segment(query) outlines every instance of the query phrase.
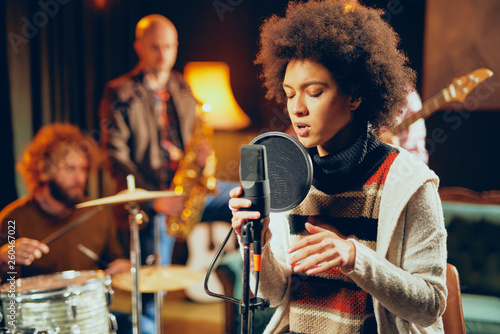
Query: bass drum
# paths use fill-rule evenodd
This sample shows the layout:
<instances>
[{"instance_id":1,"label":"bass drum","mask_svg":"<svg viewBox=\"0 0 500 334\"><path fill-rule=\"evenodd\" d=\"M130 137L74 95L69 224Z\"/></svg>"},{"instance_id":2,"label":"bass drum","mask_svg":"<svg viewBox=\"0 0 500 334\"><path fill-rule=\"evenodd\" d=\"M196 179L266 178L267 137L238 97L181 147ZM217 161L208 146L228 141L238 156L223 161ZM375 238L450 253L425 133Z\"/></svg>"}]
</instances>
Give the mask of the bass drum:
<instances>
[{"instance_id":1,"label":"bass drum","mask_svg":"<svg viewBox=\"0 0 500 334\"><path fill-rule=\"evenodd\" d=\"M109 306L113 294L110 277L100 271L66 271L58 273L19 279L15 280L15 287L8 282L0 286L0 296L5 325L8 329L13 324L17 327L32 328L36 329L33 333L66 334L105 334L116 333L117 326L115 317L109 313Z\"/></svg>"}]
</instances>

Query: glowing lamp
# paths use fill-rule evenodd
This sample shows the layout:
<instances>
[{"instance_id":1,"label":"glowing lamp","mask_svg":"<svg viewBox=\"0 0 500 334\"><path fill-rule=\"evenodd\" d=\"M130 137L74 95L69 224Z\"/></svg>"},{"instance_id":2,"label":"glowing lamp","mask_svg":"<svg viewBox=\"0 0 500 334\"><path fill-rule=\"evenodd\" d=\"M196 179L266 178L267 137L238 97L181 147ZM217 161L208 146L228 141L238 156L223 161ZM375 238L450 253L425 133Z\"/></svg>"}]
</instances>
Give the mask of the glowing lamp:
<instances>
[{"instance_id":1,"label":"glowing lamp","mask_svg":"<svg viewBox=\"0 0 500 334\"><path fill-rule=\"evenodd\" d=\"M185 79L190 86L194 95L203 105L203 110L207 112L205 119L209 126L216 130L237 130L247 127L250 123L250 119L243 111L238 104L233 95L230 82L229 66L223 62L189 62L185 65L184 72Z\"/></svg>"}]
</instances>

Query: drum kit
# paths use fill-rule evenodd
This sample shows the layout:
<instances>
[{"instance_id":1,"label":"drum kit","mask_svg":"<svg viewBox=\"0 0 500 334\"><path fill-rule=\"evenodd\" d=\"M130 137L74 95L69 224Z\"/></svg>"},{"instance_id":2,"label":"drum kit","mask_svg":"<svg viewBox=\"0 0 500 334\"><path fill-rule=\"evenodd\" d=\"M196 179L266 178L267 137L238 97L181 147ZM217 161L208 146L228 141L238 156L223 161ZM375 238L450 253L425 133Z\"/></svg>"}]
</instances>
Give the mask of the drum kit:
<instances>
[{"instance_id":1,"label":"drum kit","mask_svg":"<svg viewBox=\"0 0 500 334\"><path fill-rule=\"evenodd\" d=\"M133 176L129 175L127 179L128 189L120 192L115 195L78 204L76 208L110 205L124 205L129 212L130 230L131 234L130 249L131 270L111 277L99 270L91 271L67 271L18 279L14 282L8 282L0 286L0 321L2 314L8 324L8 316L14 314L16 326L0 328L0 334L109 334L116 333L117 327L116 318L108 310L112 300L113 293L112 286L118 289L131 292L132 306L132 333L140 334L140 316L142 312L141 293L155 293L155 318L156 332L161 334L161 320L163 297L166 291L182 290L203 280L205 274L180 265L160 266L159 239L155 237L155 264L150 266L140 266L140 247L138 233L143 218L137 203L174 195L173 191L148 191L136 188ZM50 236L52 241L68 232L67 228ZM155 233L159 234L159 225L161 223L158 219L155 223ZM13 298L12 287L14 283L15 298ZM11 305L15 304L15 311Z\"/></svg>"}]
</instances>

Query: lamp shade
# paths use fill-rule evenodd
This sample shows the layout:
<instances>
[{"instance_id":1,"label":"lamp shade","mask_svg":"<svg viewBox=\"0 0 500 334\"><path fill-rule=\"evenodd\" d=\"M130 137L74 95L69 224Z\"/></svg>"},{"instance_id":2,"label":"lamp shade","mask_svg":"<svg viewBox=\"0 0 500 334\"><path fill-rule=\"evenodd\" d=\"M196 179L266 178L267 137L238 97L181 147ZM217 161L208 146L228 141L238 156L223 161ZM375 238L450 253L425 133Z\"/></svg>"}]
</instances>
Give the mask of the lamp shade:
<instances>
[{"instance_id":1,"label":"lamp shade","mask_svg":"<svg viewBox=\"0 0 500 334\"><path fill-rule=\"evenodd\" d=\"M185 79L190 86L194 95L204 106L204 111L211 110L205 115L205 119L209 126L217 130L237 130L247 127L250 123L249 117L245 114L236 101L231 90L229 66L223 62L188 62L184 68L184 73Z\"/></svg>"}]
</instances>

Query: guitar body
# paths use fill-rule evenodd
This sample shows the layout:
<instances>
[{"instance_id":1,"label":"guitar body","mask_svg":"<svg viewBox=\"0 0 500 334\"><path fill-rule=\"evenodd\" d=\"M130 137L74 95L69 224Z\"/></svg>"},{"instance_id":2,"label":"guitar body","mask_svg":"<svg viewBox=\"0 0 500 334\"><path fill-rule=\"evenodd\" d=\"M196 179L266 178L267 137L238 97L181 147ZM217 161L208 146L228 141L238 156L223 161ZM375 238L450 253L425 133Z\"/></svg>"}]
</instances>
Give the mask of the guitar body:
<instances>
[{"instance_id":1,"label":"guitar body","mask_svg":"<svg viewBox=\"0 0 500 334\"><path fill-rule=\"evenodd\" d=\"M230 223L216 221L208 223L204 222L196 224L186 241L188 249L188 257L186 266L197 271L207 272L209 266L230 230ZM206 294L204 290L204 281L185 289L185 294L190 300L201 303L209 303L221 301ZM215 271L216 264L210 276L208 284L209 290L218 294L224 294L224 288ZM227 252L233 251L235 247L234 239L230 239L231 241L226 245L225 250Z\"/></svg>"}]
</instances>

